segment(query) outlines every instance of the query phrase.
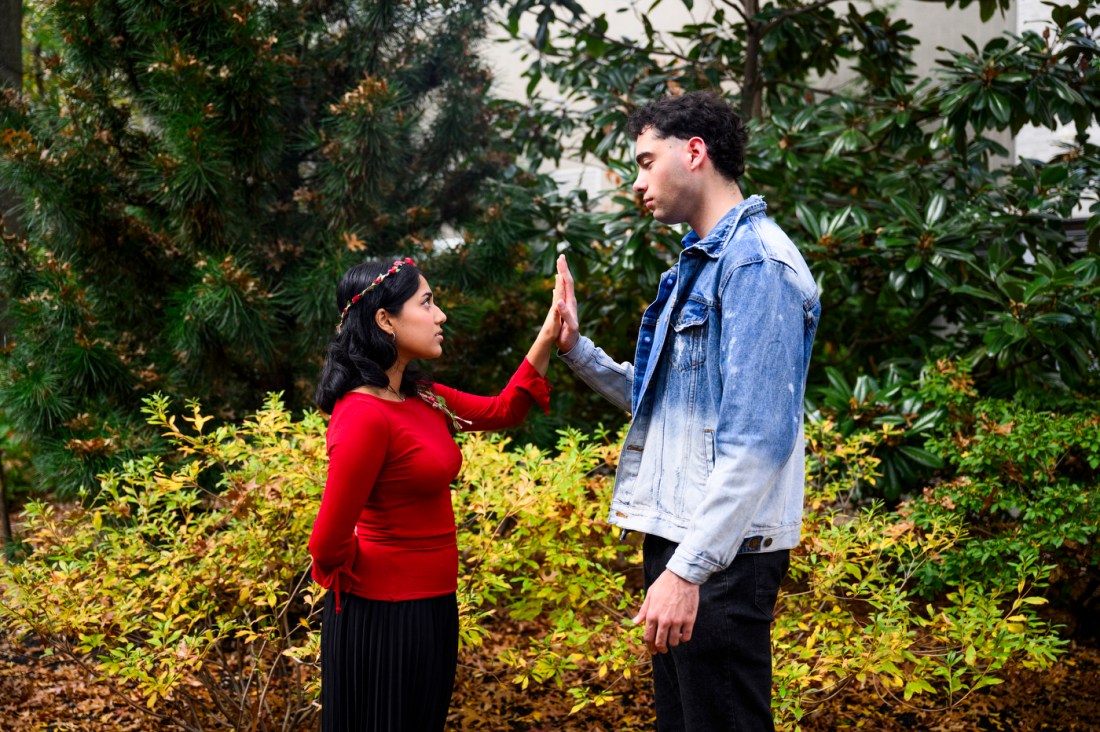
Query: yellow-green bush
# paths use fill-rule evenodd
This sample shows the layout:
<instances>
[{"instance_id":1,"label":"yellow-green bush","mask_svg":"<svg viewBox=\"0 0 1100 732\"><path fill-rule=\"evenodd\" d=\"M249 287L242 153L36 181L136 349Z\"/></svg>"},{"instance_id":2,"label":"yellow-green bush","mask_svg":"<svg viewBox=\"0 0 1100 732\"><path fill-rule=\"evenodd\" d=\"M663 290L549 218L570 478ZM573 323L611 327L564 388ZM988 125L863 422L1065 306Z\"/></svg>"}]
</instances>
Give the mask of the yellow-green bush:
<instances>
[{"instance_id":1,"label":"yellow-green bush","mask_svg":"<svg viewBox=\"0 0 1100 732\"><path fill-rule=\"evenodd\" d=\"M114 681L122 693L160 720L157 728L307 730L316 712L319 591L309 582L306 542L324 481L324 420L313 412L296 421L273 396L263 410L240 425L208 429L209 420L193 403L178 417L163 398L149 401L146 413L177 449L170 461L144 458L103 477L98 494L75 506L28 505L26 540L33 551L22 564L0 568L0 614L20 632L38 632L55 651ZM604 521L620 439L565 432L554 455L529 447L512 451L500 436L465 436L462 445L466 465L453 493L459 527L462 666L472 674L507 669L507 682L531 700L529 718L585 720L587 714L616 718L615 703L645 687L648 664L637 630L627 622L641 602L639 583L625 579L638 562L637 542L627 543ZM1033 612L1039 600L1027 594L1042 574L1033 566L1019 566L1016 586L992 588L960 583L931 605L910 595L915 569L966 538L946 519L920 529L883 509L842 514L833 508L858 482L876 480L875 446L886 435L871 432L844 439L825 422L809 429L807 520L803 545L795 554L775 625L776 710L781 726L795 727L804 710L848 684L872 685L900 703L921 695L952 703L991 682L1006 664L1042 665L1050 660L1059 643ZM507 729L518 712L487 697L468 715L456 709L456 729ZM646 716L622 714L618 729L642 729Z\"/></svg>"},{"instance_id":2,"label":"yellow-green bush","mask_svg":"<svg viewBox=\"0 0 1100 732\"><path fill-rule=\"evenodd\" d=\"M306 573L310 565L305 543L323 476L324 421L314 413L295 423L275 398L242 425L206 430L209 419L191 404L188 417L169 416L166 400L153 398L147 405L148 416L176 446L179 460L173 467L154 457L126 463L120 471L104 475L97 495L88 497L88 506L56 507L42 501L27 505L27 542L34 550L24 563L5 568L1 611L19 630L39 633L53 649L118 682L121 691L166 726L175 723L185 729L253 729L296 729L313 714L315 640L308 612L316 601ZM177 425L187 421L186 434Z\"/></svg>"},{"instance_id":3,"label":"yellow-green bush","mask_svg":"<svg viewBox=\"0 0 1100 732\"><path fill-rule=\"evenodd\" d=\"M877 460L872 449L897 431L890 425L844 438L828 421L808 426L808 481L803 543L792 555L791 578L779 602L774 633L778 710L787 721L800 719L806 707L823 701L847 685L872 686L889 702L918 704L917 695L929 697L928 704L953 705L980 688L1001 682L996 673L1012 662L1028 668L1048 666L1063 643L1034 611L1046 601L1029 593L1044 582L1048 569L1024 560L1015 566L1011 584L993 584L964 580L949 587L934 603L919 600L917 573L952 548L967 541L961 522L946 515L918 529L911 520L878 507L847 513L834 507L862 481L876 481Z\"/></svg>"}]
</instances>

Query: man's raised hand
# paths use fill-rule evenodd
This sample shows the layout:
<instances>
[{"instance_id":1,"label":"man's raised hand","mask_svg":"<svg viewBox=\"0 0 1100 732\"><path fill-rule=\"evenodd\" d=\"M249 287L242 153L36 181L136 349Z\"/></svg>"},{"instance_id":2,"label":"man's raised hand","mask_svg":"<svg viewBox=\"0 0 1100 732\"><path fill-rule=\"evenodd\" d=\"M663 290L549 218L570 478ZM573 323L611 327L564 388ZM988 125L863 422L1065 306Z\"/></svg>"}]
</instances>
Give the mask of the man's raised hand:
<instances>
[{"instance_id":1,"label":"man's raised hand","mask_svg":"<svg viewBox=\"0 0 1100 732\"><path fill-rule=\"evenodd\" d=\"M558 257L557 264L558 275L563 297L558 302L558 308L561 319L561 328L558 334L557 344L560 351L564 353L571 351L576 345L579 338L578 309L574 289L574 281L563 253Z\"/></svg>"}]
</instances>

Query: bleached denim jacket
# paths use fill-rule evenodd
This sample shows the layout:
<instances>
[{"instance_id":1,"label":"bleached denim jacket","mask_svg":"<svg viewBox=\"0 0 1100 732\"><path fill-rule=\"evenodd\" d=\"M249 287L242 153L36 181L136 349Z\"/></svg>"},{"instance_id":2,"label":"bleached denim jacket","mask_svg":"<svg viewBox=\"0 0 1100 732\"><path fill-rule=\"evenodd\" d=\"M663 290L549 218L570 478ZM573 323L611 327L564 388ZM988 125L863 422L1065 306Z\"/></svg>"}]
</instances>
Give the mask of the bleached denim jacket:
<instances>
[{"instance_id":1,"label":"bleached denim jacket","mask_svg":"<svg viewBox=\"0 0 1100 732\"><path fill-rule=\"evenodd\" d=\"M802 256L784 232L765 213L764 199L753 195L727 213L703 240L690 231L677 263L661 277L657 298L643 314L634 363L617 363L585 336L562 358L592 389L634 415L620 456L609 521L623 529L655 534L679 544L667 568L697 585L731 564L737 553L795 548L800 538L804 484L803 398L812 345L820 314L819 291Z\"/></svg>"}]
</instances>

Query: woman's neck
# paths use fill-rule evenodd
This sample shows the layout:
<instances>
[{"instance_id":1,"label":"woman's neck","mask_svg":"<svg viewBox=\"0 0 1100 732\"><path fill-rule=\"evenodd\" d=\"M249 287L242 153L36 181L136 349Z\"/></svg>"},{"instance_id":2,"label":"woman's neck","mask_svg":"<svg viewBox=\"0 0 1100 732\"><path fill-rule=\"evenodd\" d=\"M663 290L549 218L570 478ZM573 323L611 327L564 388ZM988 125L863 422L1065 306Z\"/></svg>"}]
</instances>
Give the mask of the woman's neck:
<instances>
[{"instance_id":1,"label":"woman's neck","mask_svg":"<svg viewBox=\"0 0 1100 732\"><path fill-rule=\"evenodd\" d=\"M398 362L385 371L388 380L390 389L395 392L400 392L405 370L408 362Z\"/></svg>"}]
</instances>

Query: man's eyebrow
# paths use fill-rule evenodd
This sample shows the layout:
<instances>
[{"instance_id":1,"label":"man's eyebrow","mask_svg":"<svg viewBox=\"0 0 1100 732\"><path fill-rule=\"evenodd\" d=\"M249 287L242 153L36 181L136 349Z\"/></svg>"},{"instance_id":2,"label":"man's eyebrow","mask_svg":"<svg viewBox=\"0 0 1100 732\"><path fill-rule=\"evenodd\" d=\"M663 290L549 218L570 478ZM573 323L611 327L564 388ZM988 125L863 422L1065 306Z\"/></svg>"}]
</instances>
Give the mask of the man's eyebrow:
<instances>
[{"instance_id":1,"label":"man's eyebrow","mask_svg":"<svg viewBox=\"0 0 1100 732\"><path fill-rule=\"evenodd\" d=\"M647 159L652 157L652 153L648 151L643 151L636 155L635 159L637 163L642 163L643 159Z\"/></svg>"}]
</instances>

